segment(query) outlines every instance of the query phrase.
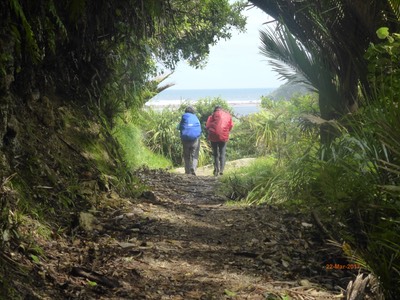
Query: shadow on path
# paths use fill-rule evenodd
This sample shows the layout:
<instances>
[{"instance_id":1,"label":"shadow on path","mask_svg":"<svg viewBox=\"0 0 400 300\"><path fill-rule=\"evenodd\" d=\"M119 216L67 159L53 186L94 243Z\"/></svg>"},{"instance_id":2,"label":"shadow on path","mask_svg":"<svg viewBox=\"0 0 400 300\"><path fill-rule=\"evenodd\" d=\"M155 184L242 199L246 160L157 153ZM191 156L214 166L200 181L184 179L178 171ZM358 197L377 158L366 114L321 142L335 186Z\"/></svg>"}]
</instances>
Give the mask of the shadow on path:
<instances>
[{"instance_id":1,"label":"shadow on path","mask_svg":"<svg viewBox=\"0 0 400 300\"><path fill-rule=\"evenodd\" d=\"M42 245L48 257L45 265L38 265L44 277L38 279L38 285L43 285L42 290L47 289L47 299L171 299L177 300L204 299L282 299L286 295L293 299L337 299L341 291L354 276L354 270L327 270L327 262L338 250L323 244L310 221L302 215L289 213L269 206L247 207L226 206L224 198L214 194L218 181L214 177L174 174L162 171L149 170L138 173L150 189L139 199L125 199L109 194L93 212L99 222L99 228L91 232L79 231L71 238Z\"/></svg>"}]
</instances>

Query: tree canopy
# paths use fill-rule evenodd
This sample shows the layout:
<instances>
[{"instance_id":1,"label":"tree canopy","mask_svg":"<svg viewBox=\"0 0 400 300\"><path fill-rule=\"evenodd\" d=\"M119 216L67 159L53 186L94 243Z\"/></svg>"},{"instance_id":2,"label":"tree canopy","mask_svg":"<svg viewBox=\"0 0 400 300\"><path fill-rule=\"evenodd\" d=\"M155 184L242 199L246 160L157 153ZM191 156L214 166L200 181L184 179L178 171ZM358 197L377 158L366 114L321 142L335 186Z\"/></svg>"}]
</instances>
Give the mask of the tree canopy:
<instances>
[{"instance_id":1,"label":"tree canopy","mask_svg":"<svg viewBox=\"0 0 400 300\"><path fill-rule=\"evenodd\" d=\"M1 55L1 75L9 77L10 83L19 94L30 93L32 89L43 89L52 87L66 94L84 99L90 99L96 104L100 98L119 91L119 97L129 94L129 98L133 99L134 92L144 85L150 76L157 74L156 61L160 61L173 69L177 61L184 59L197 66L206 61L210 46L219 40L229 38L232 28L244 29L245 19L240 13L241 4L231 4L227 1L184 1L174 0L152 1L145 0L123 1L82 1L76 0L27 2L15 0L1 2L0 22L1 28L0 37L2 42ZM2 86L3 94L9 86Z\"/></svg>"}]
</instances>

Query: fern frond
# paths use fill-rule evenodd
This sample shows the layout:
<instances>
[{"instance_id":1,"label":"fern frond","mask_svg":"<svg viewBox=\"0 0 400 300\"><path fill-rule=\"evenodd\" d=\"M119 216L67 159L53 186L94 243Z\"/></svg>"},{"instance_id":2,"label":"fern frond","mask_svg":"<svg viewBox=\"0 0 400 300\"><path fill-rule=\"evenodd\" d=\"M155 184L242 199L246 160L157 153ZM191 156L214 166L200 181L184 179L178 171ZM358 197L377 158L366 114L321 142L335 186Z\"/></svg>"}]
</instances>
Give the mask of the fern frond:
<instances>
[{"instance_id":1,"label":"fern frond","mask_svg":"<svg viewBox=\"0 0 400 300\"><path fill-rule=\"evenodd\" d=\"M393 14L396 16L398 22L399 21L400 23L400 0L388 0L388 2L390 6L392 9Z\"/></svg>"},{"instance_id":2,"label":"fern frond","mask_svg":"<svg viewBox=\"0 0 400 300\"><path fill-rule=\"evenodd\" d=\"M40 61L41 57L40 51L33 31L26 17L22 7L19 1L20 0L9 0L9 3L12 10L17 18L21 20L22 25L25 32L25 40L26 38L28 52L30 53L32 60L36 63Z\"/></svg>"},{"instance_id":3,"label":"fern frond","mask_svg":"<svg viewBox=\"0 0 400 300\"><path fill-rule=\"evenodd\" d=\"M53 0L48 0L48 5L47 7L52 16L55 20L56 24L58 28L61 32L63 37L66 38L68 37L67 30L64 24L60 18L56 8ZM85 1L81 1L79 2L83 2Z\"/></svg>"}]
</instances>

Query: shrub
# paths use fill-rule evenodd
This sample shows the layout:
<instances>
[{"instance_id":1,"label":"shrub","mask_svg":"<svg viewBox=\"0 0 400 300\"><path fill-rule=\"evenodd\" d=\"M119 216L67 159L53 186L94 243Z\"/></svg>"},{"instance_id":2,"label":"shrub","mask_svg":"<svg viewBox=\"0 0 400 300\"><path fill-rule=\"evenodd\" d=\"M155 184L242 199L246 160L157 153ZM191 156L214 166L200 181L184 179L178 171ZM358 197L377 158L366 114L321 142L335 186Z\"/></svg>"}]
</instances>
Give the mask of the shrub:
<instances>
[{"instance_id":1,"label":"shrub","mask_svg":"<svg viewBox=\"0 0 400 300\"><path fill-rule=\"evenodd\" d=\"M143 111L135 121L143 131L143 140L145 144L150 150L171 160L174 166L181 164L182 154L182 149L181 142L177 125L179 124L182 112L179 110L175 110L166 108L161 111L157 111L150 108Z\"/></svg>"}]
</instances>

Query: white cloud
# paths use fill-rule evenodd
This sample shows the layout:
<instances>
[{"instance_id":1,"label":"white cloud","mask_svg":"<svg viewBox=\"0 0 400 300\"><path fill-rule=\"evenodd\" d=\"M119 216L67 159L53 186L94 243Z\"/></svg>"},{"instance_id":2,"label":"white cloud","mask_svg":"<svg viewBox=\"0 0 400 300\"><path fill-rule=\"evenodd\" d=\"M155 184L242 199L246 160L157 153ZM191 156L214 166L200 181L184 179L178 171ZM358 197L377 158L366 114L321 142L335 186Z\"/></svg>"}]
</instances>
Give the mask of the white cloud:
<instances>
[{"instance_id":1,"label":"white cloud","mask_svg":"<svg viewBox=\"0 0 400 300\"><path fill-rule=\"evenodd\" d=\"M168 81L176 84L170 89L202 89L225 88L271 88L280 86L283 82L278 79L278 74L272 71L271 67L266 63L266 58L259 53L260 40L259 36L259 32L265 22L269 21L270 17L257 8L251 8L244 13L248 16L247 23L247 31L244 33L235 32L230 40L226 41L221 41L210 49L209 61L204 69L193 69L184 62L179 63L173 75L169 77Z\"/></svg>"}]
</instances>

